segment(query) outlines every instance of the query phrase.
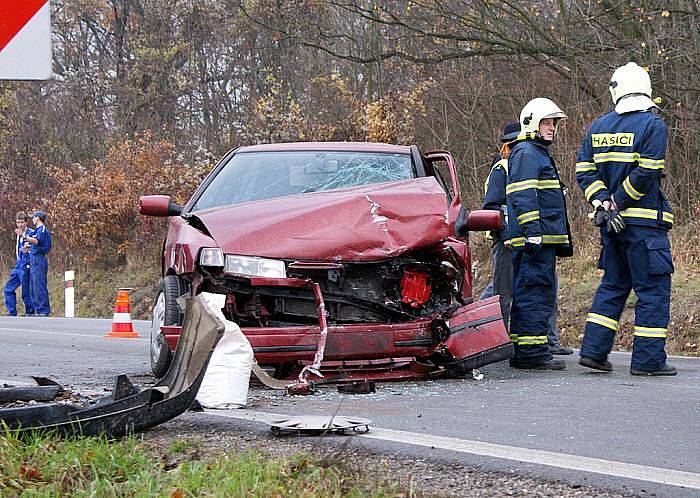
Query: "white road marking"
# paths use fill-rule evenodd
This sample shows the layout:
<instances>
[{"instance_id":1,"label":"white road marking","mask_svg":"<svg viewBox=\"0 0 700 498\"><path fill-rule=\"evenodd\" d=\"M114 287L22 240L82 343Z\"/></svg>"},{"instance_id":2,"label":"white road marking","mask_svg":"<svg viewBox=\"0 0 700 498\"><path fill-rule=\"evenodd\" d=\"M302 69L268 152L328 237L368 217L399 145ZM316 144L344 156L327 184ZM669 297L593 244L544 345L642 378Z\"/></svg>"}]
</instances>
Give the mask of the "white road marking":
<instances>
[{"instance_id":1,"label":"white road marking","mask_svg":"<svg viewBox=\"0 0 700 498\"><path fill-rule=\"evenodd\" d=\"M20 328L0 327L0 333L5 332L11 332L44 334L49 335L68 336L85 338L104 339L103 335L95 335L94 332L88 332L83 334L79 333L63 332L52 331L29 328ZM142 336L137 338L127 338L127 339L144 341L148 339ZM110 330L106 330L105 335Z\"/></svg>"},{"instance_id":2,"label":"white road marking","mask_svg":"<svg viewBox=\"0 0 700 498\"><path fill-rule=\"evenodd\" d=\"M387 429L371 426L369 433L357 434L361 437L453 451L484 456L587 472L695 489L700 489L700 474L669 469L561 453L455 438ZM223 417L268 423L286 415L246 410L204 410L208 414Z\"/></svg>"}]
</instances>

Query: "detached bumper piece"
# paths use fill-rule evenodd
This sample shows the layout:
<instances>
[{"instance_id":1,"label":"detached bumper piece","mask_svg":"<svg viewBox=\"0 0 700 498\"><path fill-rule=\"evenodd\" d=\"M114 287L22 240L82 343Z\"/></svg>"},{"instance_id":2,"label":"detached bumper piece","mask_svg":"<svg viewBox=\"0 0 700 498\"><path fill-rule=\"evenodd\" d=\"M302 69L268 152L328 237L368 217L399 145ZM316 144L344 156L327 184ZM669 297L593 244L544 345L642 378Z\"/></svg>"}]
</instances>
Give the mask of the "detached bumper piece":
<instances>
[{"instance_id":1,"label":"detached bumper piece","mask_svg":"<svg viewBox=\"0 0 700 498\"><path fill-rule=\"evenodd\" d=\"M38 385L34 386L24 386L16 387L12 386L0 387L0 402L6 403L36 401L51 401L64 392L63 388L57 383L50 379L42 377L32 377Z\"/></svg>"},{"instance_id":2,"label":"detached bumper piece","mask_svg":"<svg viewBox=\"0 0 700 498\"><path fill-rule=\"evenodd\" d=\"M26 408L13 408L0 410L0 422L5 423L10 430L17 431L39 430L46 431L55 431L62 434L123 436L128 433L144 430L174 418L189 409L195 398L213 350L224 333L224 324L209 312L200 296L187 299L185 318L179 342L170 368L162 380L150 388L138 390L124 374L116 377L112 394L98 399L94 404L82 407L63 404L34 405Z\"/></svg>"}]
</instances>

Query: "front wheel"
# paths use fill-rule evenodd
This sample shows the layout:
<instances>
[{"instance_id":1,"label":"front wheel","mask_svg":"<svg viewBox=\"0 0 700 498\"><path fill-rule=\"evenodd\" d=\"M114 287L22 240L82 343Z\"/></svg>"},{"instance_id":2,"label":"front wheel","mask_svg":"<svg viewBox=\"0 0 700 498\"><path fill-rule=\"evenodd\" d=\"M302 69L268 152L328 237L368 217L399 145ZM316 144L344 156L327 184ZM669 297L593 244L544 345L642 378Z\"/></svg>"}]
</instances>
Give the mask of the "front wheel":
<instances>
[{"instance_id":1,"label":"front wheel","mask_svg":"<svg viewBox=\"0 0 700 498\"><path fill-rule=\"evenodd\" d=\"M187 283L176 275L169 275L164 278L153 309L150 333L150 356L151 368L154 375L159 378L163 377L167 372L172 359L172 353L161 327L165 325L171 325L182 326L184 315L180 310L177 299L188 291Z\"/></svg>"}]
</instances>

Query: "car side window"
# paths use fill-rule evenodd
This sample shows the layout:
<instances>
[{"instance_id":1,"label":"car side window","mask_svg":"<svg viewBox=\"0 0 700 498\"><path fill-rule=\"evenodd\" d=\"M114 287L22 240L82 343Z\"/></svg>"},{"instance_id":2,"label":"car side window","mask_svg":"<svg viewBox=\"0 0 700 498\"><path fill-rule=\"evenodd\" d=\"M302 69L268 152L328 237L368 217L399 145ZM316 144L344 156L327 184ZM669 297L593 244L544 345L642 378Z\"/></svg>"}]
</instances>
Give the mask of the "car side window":
<instances>
[{"instance_id":1,"label":"car side window","mask_svg":"<svg viewBox=\"0 0 700 498\"><path fill-rule=\"evenodd\" d=\"M424 160L424 163L427 164L426 171L429 176L435 177L438 183L447 195L448 204L450 204L455 195L455 193L451 182L445 182L445 177L450 178L449 168L445 160Z\"/></svg>"}]
</instances>

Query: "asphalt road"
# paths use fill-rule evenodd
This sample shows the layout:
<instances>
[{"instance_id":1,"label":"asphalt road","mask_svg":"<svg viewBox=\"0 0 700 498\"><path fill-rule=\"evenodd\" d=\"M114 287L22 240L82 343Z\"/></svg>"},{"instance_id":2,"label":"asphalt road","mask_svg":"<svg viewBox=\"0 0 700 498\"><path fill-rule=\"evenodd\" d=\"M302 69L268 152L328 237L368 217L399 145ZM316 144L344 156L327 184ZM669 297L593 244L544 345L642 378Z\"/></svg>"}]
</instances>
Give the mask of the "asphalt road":
<instances>
[{"instance_id":1,"label":"asphalt road","mask_svg":"<svg viewBox=\"0 0 700 498\"><path fill-rule=\"evenodd\" d=\"M532 372L512 370L502 363L483 368L484 379L446 380L378 385L377 392L370 395L341 395L329 387L308 397L287 397L273 391L251 390L249 409L185 414L188 421L209 426L213 423L234 431L268 433L265 421L271 414L290 415L338 414L371 418L375 422L369 434L353 440L353 444L376 450L457 461L489 470L503 470L552 479L580 482L615 490L642 490L662 496L700 496L700 358L670 358L680 371L677 377L661 378L632 377L629 373L629 354L616 352L611 358L616 370L610 374L592 372L577 365L575 356L567 357L567 370L560 372ZM138 382L148 382L147 322L134 322L141 339L109 339L102 337L111 327L110 320L4 317L0 319L0 381L26 382L29 375L46 375L74 389L92 390L110 386L113 374L127 373Z\"/></svg>"}]
</instances>

